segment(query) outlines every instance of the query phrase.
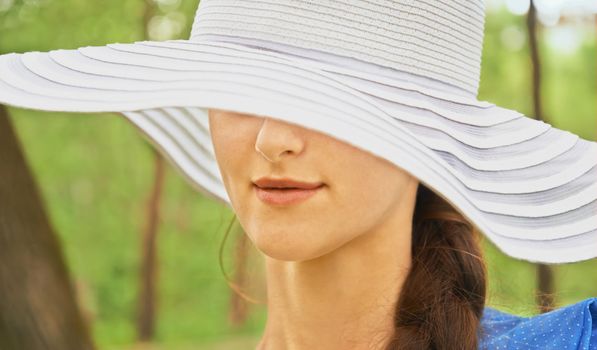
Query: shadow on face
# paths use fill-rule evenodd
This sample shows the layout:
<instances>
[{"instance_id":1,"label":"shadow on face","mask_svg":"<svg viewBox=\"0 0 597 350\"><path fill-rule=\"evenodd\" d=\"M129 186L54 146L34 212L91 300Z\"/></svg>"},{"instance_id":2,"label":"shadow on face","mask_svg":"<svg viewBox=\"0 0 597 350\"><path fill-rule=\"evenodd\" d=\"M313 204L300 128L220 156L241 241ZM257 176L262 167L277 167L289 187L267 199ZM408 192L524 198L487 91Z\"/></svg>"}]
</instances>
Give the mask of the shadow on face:
<instances>
[{"instance_id":1,"label":"shadow on face","mask_svg":"<svg viewBox=\"0 0 597 350\"><path fill-rule=\"evenodd\" d=\"M384 159L321 132L273 118L256 116L229 111L209 109L209 124L217 163L234 211L242 227L259 251L275 259L290 261L301 261L311 259L330 253L350 241L379 230L384 225L407 225L411 223L418 182L415 177ZM273 204L260 198L255 181L264 178L283 178L310 183L320 183L324 185L307 198L290 204Z\"/></svg>"}]
</instances>

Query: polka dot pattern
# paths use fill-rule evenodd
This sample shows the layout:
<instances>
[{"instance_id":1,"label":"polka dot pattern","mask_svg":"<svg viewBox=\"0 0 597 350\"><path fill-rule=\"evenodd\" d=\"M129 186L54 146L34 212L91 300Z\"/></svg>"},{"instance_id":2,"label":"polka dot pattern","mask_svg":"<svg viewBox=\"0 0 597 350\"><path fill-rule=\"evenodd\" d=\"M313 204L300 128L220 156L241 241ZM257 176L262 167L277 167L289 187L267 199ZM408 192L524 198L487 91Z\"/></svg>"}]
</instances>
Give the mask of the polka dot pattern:
<instances>
[{"instance_id":1,"label":"polka dot pattern","mask_svg":"<svg viewBox=\"0 0 597 350\"><path fill-rule=\"evenodd\" d=\"M524 317L506 313L490 307L486 307L481 322L479 349L488 350L516 350L539 349L546 350L550 349L557 350L597 350L597 297L592 297L576 303L558 308L549 312L529 317Z\"/></svg>"}]
</instances>

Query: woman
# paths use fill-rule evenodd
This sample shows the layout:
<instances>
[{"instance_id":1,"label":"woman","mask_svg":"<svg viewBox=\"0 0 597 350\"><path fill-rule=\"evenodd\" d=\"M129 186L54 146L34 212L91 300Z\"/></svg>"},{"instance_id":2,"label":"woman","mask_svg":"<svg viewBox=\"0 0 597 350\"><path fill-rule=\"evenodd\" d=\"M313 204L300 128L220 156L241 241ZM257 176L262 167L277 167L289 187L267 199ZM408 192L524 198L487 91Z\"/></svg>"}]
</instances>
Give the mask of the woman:
<instances>
[{"instance_id":1,"label":"woman","mask_svg":"<svg viewBox=\"0 0 597 350\"><path fill-rule=\"evenodd\" d=\"M268 318L264 334L257 349L506 349L514 348L531 349L591 348L597 346L596 335L591 336L592 321L597 315L597 297L543 315L526 319L485 307L487 276L477 233L469 222L449 204L408 173L386 161L322 133L274 119L221 110L209 109L209 123L216 159L235 214L248 237L265 258L266 269ZM569 322L572 327L561 330Z\"/></svg>"},{"instance_id":2,"label":"woman","mask_svg":"<svg viewBox=\"0 0 597 350\"><path fill-rule=\"evenodd\" d=\"M474 333L484 305L485 289L485 272L477 243L471 229L456 212L445 206L414 177L384 160L318 132L268 118L260 118L226 111L210 110L209 119L216 157L236 215L249 238L265 258L268 293L268 318L264 337L258 349L381 349L395 334L394 316L404 326L394 338L410 348L427 348L430 340L447 348L472 348L476 343ZM317 186L316 189L302 190L267 189L276 185L259 181L287 179L306 184L280 184L280 186ZM448 221L440 232L431 219L442 219ZM434 325L433 329L424 327L427 322ZM424 319L412 319L411 313ZM462 326L451 329L455 323ZM435 203L422 203L435 199Z\"/></svg>"},{"instance_id":3,"label":"woman","mask_svg":"<svg viewBox=\"0 0 597 350\"><path fill-rule=\"evenodd\" d=\"M259 349L363 349L586 348L595 343L592 320L595 316L595 298L534 318L526 319L485 308L486 274L476 236L479 230L510 257L555 264L597 257L597 191L597 144L510 110L477 99L485 12L483 1L340 0L317 2L296 0L258 1L203 0L198 9L190 40L153 41L0 56L0 102L26 108L80 112L118 111L138 127L198 190L232 207L249 238L266 258L268 293L268 321ZM563 336L550 328L570 323Z\"/></svg>"}]
</instances>

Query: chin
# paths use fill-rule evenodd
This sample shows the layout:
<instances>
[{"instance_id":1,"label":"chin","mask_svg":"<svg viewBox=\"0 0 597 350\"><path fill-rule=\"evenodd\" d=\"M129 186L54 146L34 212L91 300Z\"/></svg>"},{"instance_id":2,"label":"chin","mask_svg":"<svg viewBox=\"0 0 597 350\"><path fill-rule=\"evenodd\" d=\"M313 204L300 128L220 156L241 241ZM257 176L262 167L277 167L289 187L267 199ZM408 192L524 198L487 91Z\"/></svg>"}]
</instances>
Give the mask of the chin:
<instances>
[{"instance_id":1,"label":"chin","mask_svg":"<svg viewBox=\"0 0 597 350\"><path fill-rule=\"evenodd\" d=\"M291 262L300 262L314 259L326 254L333 250L331 242L324 242L328 244L323 244L312 239L303 237L295 234L292 238L280 233L275 233L265 234L262 232L254 237L253 243L258 250L265 255L273 259Z\"/></svg>"}]
</instances>

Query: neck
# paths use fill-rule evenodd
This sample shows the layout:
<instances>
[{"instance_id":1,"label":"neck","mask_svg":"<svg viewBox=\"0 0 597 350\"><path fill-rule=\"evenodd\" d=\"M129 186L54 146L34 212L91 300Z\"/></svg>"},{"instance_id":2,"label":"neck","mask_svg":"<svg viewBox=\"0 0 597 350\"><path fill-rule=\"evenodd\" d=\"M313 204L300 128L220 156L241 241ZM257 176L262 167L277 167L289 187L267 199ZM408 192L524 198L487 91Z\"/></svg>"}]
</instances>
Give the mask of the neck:
<instances>
[{"instance_id":1,"label":"neck","mask_svg":"<svg viewBox=\"0 0 597 350\"><path fill-rule=\"evenodd\" d=\"M281 261L266 256L266 269L268 313L264 335L257 347L258 350L284 349L288 350L347 349L382 349L394 332L393 318L401 289L411 264L411 222L406 220L405 215L396 215L393 223L362 235L330 253L317 258L303 261Z\"/></svg>"}]
</instances>

